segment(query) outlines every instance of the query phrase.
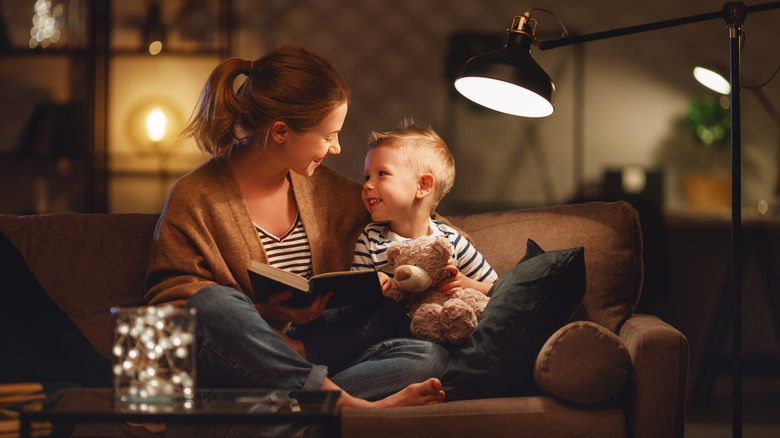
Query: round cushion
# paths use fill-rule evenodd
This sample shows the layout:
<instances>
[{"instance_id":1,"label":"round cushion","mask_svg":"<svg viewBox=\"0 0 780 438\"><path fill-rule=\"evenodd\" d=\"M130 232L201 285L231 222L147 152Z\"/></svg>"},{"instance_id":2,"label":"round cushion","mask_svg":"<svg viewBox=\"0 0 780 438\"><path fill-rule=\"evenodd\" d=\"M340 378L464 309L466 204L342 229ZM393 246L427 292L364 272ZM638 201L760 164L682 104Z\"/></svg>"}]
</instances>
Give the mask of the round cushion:
<instances>
[{"instance_id":1,"label":"round cushion","mask_svg":"<svg viewBox=\"0 0 780 438\"><path fill-rule=\"evenodd\" d=\"M602 326L589 321L577 321L568 324L556 331L546 342L539 353L535 362L534 377L536 384L542 391L568 401L584 405L588 405L606 401L614 397L622 388L626 381L630 366L630 359L627 349L622 341L616 334Z\"/></svg>"}]
</instances>

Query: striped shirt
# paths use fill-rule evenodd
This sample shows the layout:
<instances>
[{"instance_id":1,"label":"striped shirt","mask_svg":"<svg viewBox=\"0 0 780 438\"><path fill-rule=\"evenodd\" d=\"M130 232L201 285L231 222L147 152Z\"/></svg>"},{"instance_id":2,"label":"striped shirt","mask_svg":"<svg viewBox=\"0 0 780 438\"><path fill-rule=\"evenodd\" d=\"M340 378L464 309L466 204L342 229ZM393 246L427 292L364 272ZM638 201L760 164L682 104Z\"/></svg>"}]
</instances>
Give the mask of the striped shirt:
<instances>
[{"instance_id":1,"label":"striped shirt","mask_svg":"<svg viewBox=\"0 0 780 438\"><path fill-rule=\"evenodd\" d=\"M266 231L256 223L255 226L267 255L269 265L292 272L307 278L311 277L312 273L312 265L310 245L300 217L301 216L297 216L295 221L291 228L281 237L277 237Z\"/></svg>"},{"instance_id":2,"label":"striped shirt","mask_svg":"<svg viewBox=\"0 0 780 438\"><path fill-rule=\"evenodd\" d=\"M364 229L357 241L353 259L352 270L376 269L386 273L392 278L395 267L387 262L386 250L392 245L399 242L408 242L412 240L401 236L390 230L388 222L371 222ZM497 274L474 246L454 229L440 221L430 220L429 227L433 236L444 236L453 246L454 250L452 263L466 276L481 282L493 283L498 279Z\"/></svg>"}]
</instances>

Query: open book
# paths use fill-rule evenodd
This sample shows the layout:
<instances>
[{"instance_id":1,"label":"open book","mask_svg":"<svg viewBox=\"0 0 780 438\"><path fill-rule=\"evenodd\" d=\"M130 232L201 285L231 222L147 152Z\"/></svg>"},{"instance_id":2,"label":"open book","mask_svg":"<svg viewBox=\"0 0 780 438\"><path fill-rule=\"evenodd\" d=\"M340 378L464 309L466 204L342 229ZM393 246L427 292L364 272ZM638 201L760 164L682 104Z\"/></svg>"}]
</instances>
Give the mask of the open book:
<instances>
[{"instance_id":1,"label":"open book","mask_svg":"<svg viewBox=\"0 0 780 438\"><path fill-rule=\"evenodd\" d=\"M334 295L329 299L326 308L333 308L364 303L379 300L383 295L377 274L375 270L357 271L341 271L319 274L307 279L297 274L256 261L252 261L248 271L251 283L257 300L262 303L271 296L288 290L293 292L293 296L283 303L290 307L306 307L311 304L318 294L325 294L332 291Z\"/></svg>"}]
</instances>

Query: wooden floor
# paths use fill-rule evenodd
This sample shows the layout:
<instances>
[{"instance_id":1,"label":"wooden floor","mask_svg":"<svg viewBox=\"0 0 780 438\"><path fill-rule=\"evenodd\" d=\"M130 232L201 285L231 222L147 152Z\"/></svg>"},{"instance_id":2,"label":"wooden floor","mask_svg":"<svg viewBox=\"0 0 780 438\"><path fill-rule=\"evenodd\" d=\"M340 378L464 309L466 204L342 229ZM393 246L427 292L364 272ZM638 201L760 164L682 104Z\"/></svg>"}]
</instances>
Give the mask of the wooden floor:
<instances>
[{"instance_id":1,"label":"wooden floor","mask_svg":"<svg viewBox=\"0 0 780 438\"><path fill-rule=\"evenodd\" d=\"M780 438L780 378L756 378L748 377L743 379L742 392L742 436L746 438ZM731 379L723 378L717 382L710 408L706 409L692 405L688 408L685 437L690 438L718 438L733 437L732 422Z\"/></svg>"}]
</instances>

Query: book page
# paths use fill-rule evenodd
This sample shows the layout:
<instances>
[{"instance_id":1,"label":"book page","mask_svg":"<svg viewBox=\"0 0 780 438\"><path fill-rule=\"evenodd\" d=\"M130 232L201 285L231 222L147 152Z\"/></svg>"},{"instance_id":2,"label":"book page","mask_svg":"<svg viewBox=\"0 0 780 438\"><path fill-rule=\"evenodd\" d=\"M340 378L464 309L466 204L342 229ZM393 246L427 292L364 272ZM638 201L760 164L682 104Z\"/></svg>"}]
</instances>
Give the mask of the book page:
<instances>
[{"instance_id":1,"label":"book page","mask_svg":"<svg viewBox=\"0 0 780 438\"><path fill-rule=\"evenodd\" d=\"M309 282L303 277L294 273L255 261L251 261L251 269L255 272L266 277L288 285L293 288L303 291L308 291L309 287Z\"/></svg>"}]
</instances>

